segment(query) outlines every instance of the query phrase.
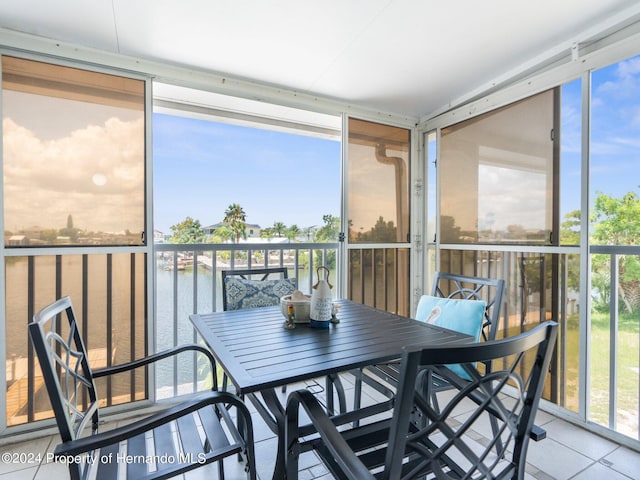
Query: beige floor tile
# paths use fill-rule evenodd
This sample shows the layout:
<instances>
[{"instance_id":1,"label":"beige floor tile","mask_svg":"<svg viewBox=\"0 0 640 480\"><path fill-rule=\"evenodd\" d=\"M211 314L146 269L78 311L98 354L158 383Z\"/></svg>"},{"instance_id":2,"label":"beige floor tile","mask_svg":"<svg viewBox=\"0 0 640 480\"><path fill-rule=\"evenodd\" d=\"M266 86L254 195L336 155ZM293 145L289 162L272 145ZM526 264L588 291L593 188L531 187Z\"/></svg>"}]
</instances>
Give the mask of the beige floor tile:
<instances>
[{"instance_id":1,"label":"beige floor tile","mask_svg":"<svg viewBox=\"0 0 640 480\"><path fill-rule=\"evenodd\" d=\"M640 480L640 453L624 447L619 447L603 459L603 463L605 462L612 469L636 480Z\"/></svg>"},{"instance_id":2,"label":"beige floor tile","mask_svg":"<svg viewBox=\"0 0 640 480\"><path fill-rule=\"evenodd\" d=\"M571 479L574 480L629 480L628 477L617 472L598 462L595 463Z\"/></svg>"},{"instance_id":3,"label":"beige floor tile","mask_svg":"<svg viewBox=\"0 0 640 480\"><path fill-rule=\"evenodd\" d=\"M69 478L69 471L67 466L63 464L59 463L48 463L42 465L38 470L33 480L50 480L54 479L58 480L67 479Z\"/></svg>"},{"instance_id":4,"label":"beige floor tile","mask_svg":"<svg viewBox=\"0 0 640 480\"><path fill-rule=\"evenodd\" d=\"M3 455L0 464L0 474L3 474L31 468L35 466L37 467L46 456L51 440L50 436L5 446L0 448Z\"/></svg>"},{"instance_id":5,"label":"beige floor tile","mask_svg":"<svg viewBox=\"0 0 640 480\"><path fill-rule=\"evenodd\" d=\"M34 466L25 469L10 471L0 474L0 480L33 480L38 470L39 466ZM68 477L61 476L59 477L50 477L51 479L55 478L57 480L64 480Z\"/></svg>"},{"instance_id":6,"label":"beige floor tile","mask_svg":"<svg viewBox=\"0 0 640 480\"><path fill-rule=\"evenodd\" d=\"M551 438L547 438L539 442L529 442L529 446L527 458L528 463L529 463L550 476L559 480L569 479L583 470L593 463L593 460L558 442Z\"/></svg>"},{"instance_id":7,"label":"beige floor tile","mask_svg":"<svg viewBox=\"0 0 640 480\"><path fill-rule=\"evenodd\" d=\"M618 446L617 444L560 419L556 419L544 425L548 437L568 447L593 460L599 460L614 451Z\"/></svg>"},{"instance_id":8,"label":"beige floor tile","mask_svg":"<svg viewBox=\"0 0 640 480\"><path fill-rule=\"evenodd\" d=\"M535 424L544 428L544 425L556 419L557 417L550 413L542 411L543 410L538 409L535 419Z\"/></svg>"},{"instance_id":9,"label":"beige floor tile","mask_svg":"<svg viewBox=\"0 0 640 480\"><path fill-rule=\"evenodd\" d=\"M256 443L255 447L256 463L256 467L258 475L261 480L267 480L272 478L277 448L277 440L274 436L273 438Z\"/></svg>"},{"instance_id":10,"label":"beige floor tile","mask_svg":"<svg viewBox=\"0 0 640 480\"><path fill-rule=\"evenodd\" d=\"M184 476L184 480L219 480L218 471L218 464L210 464L185 473ZM226 459L225 460L225 480L247 480L246 474L244 471L244 464L237 461L235 457Z\"/></svg>"},{"instance_id":11,"label":"beige floor tile","mask_svg":"<svg viewBox=\"0 0 640 480\"><path fill-rule=\"evenodd\" d=\"M640 480L640 453L617 444L544 412L540 412L535 422L547 430L547 438L540 442L529 442L527 480L589 480L593 479L622 480ZM259 480L270 480L273 470L277 443L275 437L250 404L254 419L256 439L256 460ZM68 479L68 471L65 465L52 463L40 466L21 463L0 463L0 479L25 480ZM45 459L47 452L51 452L60 439L57 435L0 447L0 453L8 452L16 455L41 453ZM300 480L331 480L331 477L314 453L304 453L300 459ZM217 479L216 466L208 466L185 475L183 480ZM242 466L233 459L227 459L227 478L233 480L245 478ZM367 404L379 400L378 395L365 388L363 403ZM353 387L346 381L353 377L346 376L345 383L348 405L353 405ZM469 405L463 403L456 408L460 421L466 417ZM482 424L482 434L490 434L489 423Z\"/></svg>"}]
</instances>

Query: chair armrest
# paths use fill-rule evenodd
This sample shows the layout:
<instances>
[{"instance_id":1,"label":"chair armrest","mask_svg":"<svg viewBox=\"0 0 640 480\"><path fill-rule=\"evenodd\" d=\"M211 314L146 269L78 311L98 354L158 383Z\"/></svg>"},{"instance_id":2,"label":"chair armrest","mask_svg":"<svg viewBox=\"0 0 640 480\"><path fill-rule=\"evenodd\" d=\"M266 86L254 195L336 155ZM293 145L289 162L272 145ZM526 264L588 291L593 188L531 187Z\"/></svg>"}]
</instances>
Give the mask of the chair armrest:
<instances>
[{"instance_id":1,"label":"chair armrest","mask_svg":"<svg viewBox=\"0 0 640 480\"><path fill-rule=\"evenodd\" d=\"M93 451L139 435L210 405L224 404L237 407L238 416L243 418L244 432L243 436L248 444L253 442L252 422L250 413L243 401L235 395L227 392L208 391L196 395L191 399L145 418L124 426L60 444L54 450L55 456L74 456Z\"/></svg>"},{"instance_id":2,"label":"chair armrest","mask_svg":"<svg viewBox=\"0 0 640 480\"><path fill-rule=\"evenodd\" d=\"M299 438L298 430L300 405L304 408L312 423L322 440L325 446L332 454L336 462L343 471L347 478L357 480L375 480L375 478L355 454L339 432L334 424L315 397L308 390L299 390L291 393L287 399L285 429L285 439L286 451L298 455L300 451L297 447Z\"/></svg>"},{"instance_id":3,"label":"chair armrest","mask_svg":"<svg viewBox=\"0 0 640 480\"><path fill-rule=\"evenodd\" d=\"M159 360L173 356L186 351L196 351L205 355L210 360L213 379L213 390L217 390L217 372L215 359L210 351L206 348L200 345L194 344L186 344L153 354L143 358L122 364L117 365L94 370L92 375L96 378L124 372L137 368L148 365Z\"/></svg>"}]
</instances>

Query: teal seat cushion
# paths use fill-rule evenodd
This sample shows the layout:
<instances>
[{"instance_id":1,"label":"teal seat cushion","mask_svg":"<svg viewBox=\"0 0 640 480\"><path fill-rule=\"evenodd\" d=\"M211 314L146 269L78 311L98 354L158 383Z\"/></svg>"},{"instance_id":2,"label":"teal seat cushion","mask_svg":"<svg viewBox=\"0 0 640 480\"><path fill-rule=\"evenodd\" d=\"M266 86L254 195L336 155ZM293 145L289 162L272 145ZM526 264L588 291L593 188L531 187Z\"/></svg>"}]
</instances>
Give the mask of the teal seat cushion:
<instances>
[{"instance_id":1,"label":"teal seat cushion","mask_svg":"<svg viewBox=\"0 0 640 480\"><path fill-rule=\"evenodd\" d=\"M486 302L481 300L453 299L423 295L419 301L416 313L416 319L422 321L472 336L476 342L479 341L486 307ZM469 379L468 375L460 365L447 365L453 372L462 377Z\"/></svg>"},{"instance_id":2,"label":"teal seat cushion","mask_svg":"<svg viewBox=\"0 0 640 480\"><path fill-rule=\"evenodd\" d=\"M297 287L296 279L258 280L252 280L240 278L227 277L225 280L226 286L226 292L227 310L234 310L261 307L279 305L281 296L290 295Z\"/></svg>"}]
</instances>

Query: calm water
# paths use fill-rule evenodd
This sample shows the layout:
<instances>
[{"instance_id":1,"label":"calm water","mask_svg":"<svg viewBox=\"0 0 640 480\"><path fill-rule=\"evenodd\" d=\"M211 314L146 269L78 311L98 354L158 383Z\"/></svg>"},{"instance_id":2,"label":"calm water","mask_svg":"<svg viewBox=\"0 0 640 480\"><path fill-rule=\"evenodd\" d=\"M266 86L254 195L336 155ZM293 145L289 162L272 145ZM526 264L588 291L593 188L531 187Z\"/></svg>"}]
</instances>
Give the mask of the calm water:
<instances>
[{"instance_id":1,"label":"calm water","mask_svg":"<svg viewBox=\"0 0 640 480\"><path fill-rule=\"evenodd\" d=\"M174 272L169 270L157 269L156 274L156 350L162 350L177 345L196 341L195 331L189 319L189 314L213 311L214 301L213 276L211 271L199 269L195 278L192 270ZM157 368L156 384L159 389L173 385L175 363L171 361L161 362ZM193 359L183 355L177 366L178 383L188 383L193 381L194 364ZM222 306L219 279L216 283L216 305Z\"/></svg>"}]
</instances>

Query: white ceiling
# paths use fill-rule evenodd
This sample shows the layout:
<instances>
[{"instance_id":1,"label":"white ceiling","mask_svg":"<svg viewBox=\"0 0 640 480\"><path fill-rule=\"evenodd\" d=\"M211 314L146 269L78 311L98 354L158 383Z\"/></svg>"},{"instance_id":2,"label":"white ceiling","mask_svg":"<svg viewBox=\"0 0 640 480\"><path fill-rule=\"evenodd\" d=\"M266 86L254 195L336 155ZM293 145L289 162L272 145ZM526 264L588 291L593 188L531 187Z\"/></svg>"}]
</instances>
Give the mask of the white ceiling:
<instances>
[{"instance_id":1,"label":"white ceiling","mask_svg":"<svg viewBox=\"0 0 640 480\"><path fill-rule=\"evenodd\" d=\"M640 15L640 0L340 0L3 0L0 4L0 27L142 59L160 61L252 81L353 104L362 108L419 119L464 102L513 76L562 56L569 58L571 45L596 39L604 31Z\"/></svg>"}]
</instances>

